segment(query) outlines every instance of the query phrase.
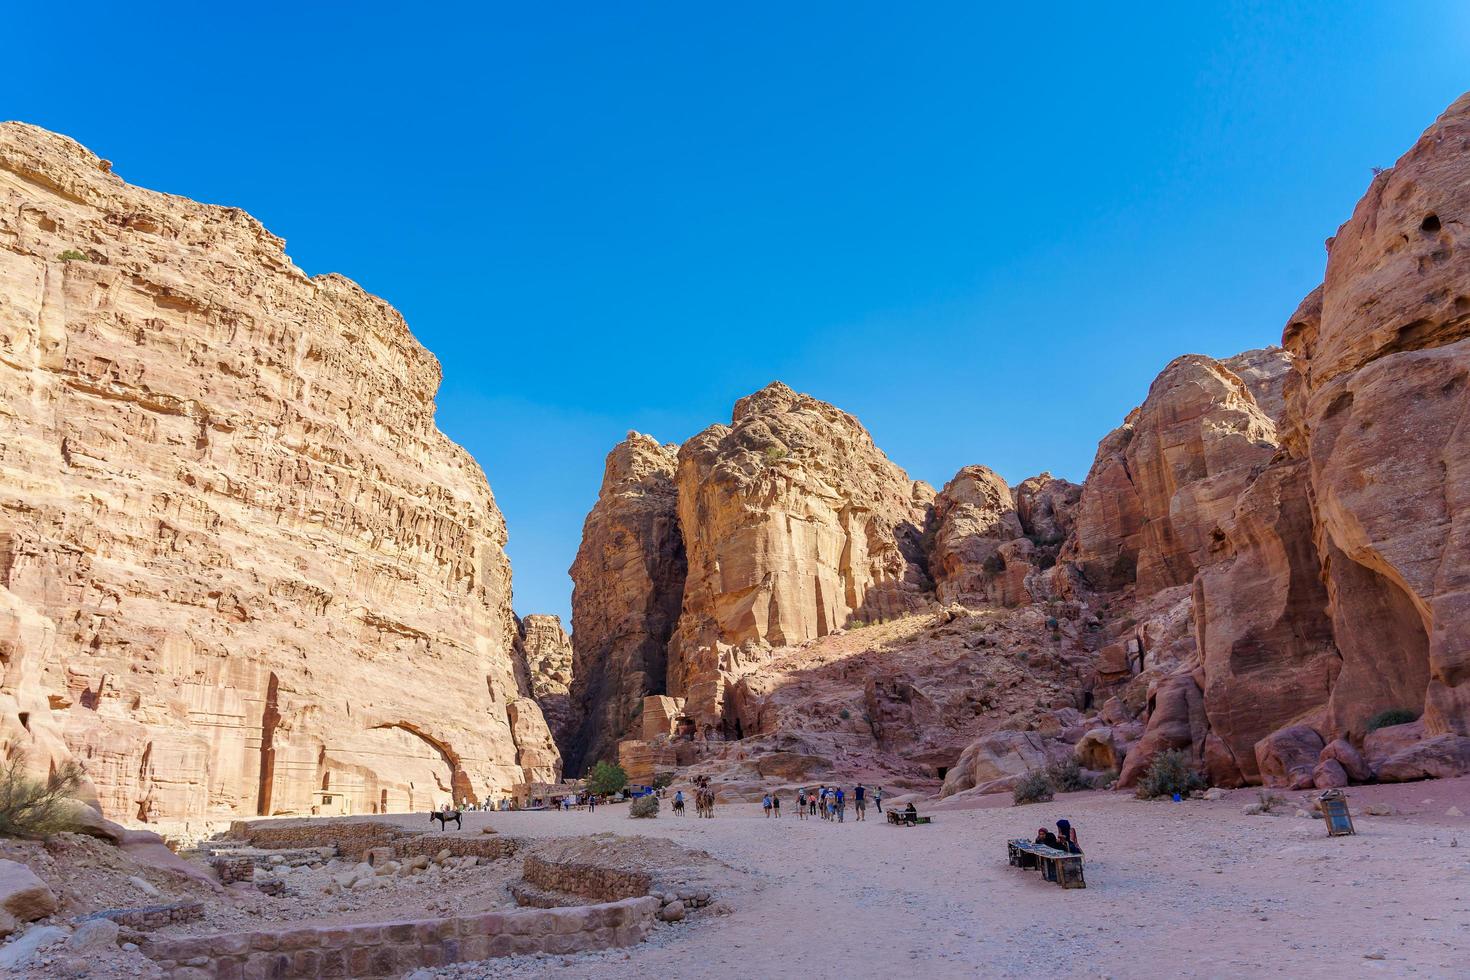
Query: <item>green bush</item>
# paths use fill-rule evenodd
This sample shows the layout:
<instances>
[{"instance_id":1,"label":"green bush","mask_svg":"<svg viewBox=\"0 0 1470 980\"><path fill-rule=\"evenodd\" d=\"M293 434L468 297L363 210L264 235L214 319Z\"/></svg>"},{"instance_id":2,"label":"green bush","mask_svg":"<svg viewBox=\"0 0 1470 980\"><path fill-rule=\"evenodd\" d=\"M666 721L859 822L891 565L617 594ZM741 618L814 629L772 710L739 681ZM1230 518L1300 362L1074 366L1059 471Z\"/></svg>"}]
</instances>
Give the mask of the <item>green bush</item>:
<instances>
[{"instance_id":1,"label":"green bush","mask_svg":"<svg viewBox=\"0 0 1470 980\"><path fill-rule=\"evenodd\" d=\"M1013 789L1013 805L1020 805L1039 802L1046 802L1052 800L1054 796L1054 791L1051 784L1043 770L1032 770L1025 774Z\"/></svg>"},{"instance_id":2,"label":"green bush","mask_svg":"<svg viewBox=\"0 0 1470 980\"><path fill-rule=\"evenodd\" d=\"M25 838L41 838L75 828L76 791L80 788L83 772L75 762L69 761L54 769L46 779L40 779L28 774L25 757L18 755L5 763L0 772L0 837Z\"/></svg>"},{"instance_id":3,"label":"green bush","mask_svg":"<svg viewBox=\"0 0 1470 980\"><path fill-rule=\"evenodd\" d=\"M1367 732L1373 732L1383 728L1406 724L1418 720L1419 714L1411 709L1399 708L1390 709L1377 713L1368 720L1366 728Z\"/></svg>"},{"instance_id":4,"label":"green bush","mask_svg":"<svg viewBox=\"0 0 1470 980\"><path fill-rule=\"evenodd\" d=\"M68 249L61 252L57 257L60 260L65 262L74 261L90 261L89 257L86 253L73 249Z\"/></svg>"},{"instance_id":5,"label":"green bush","mask_svg":"<svg viewBox=\"0 0 1470 980\"><path fill-rule=\"evenodd\" d=\"M592 792L601 795L610 795L619 792L626 786L628 781L626 772L618 765L604 761L598 762L588 777L587 782L588 789Z\"/></svg>"},{"instance_id":6,"label":"green bush","mask_svg":"<svg viewBox=\"0 0 1470 980\"><path fill-rule=\"evenodd\" d=\"M843 720L848 720L850 717L850 713L848 709L844 708L839 711L839 717Z\"/></svg>"},{"instance_id":7,"label":"green bush","mask_svg":"<svg viewBox=\"0 0 1470 980\"><path fill-rule=\"evenodd\" d=\"M789 455L789 451L785 448L774 446L766 447L765 453L765 457L768 462L773 462L785 458Z\"/></svg>"},{"instance_id":8,"label":"green bush","mask_svg":"<svg viewBox=\"0 0 1470 980\"><path fill-rule=\"evenodd\" d=\"M649 794L633 800L629 808L629 818L657 818L661 804L655 794Z\"/></svg>"},{"instance_id":9,"label":"green bush","mask_svg":"<svg viewBox=\"0 0 1470 980\"><path fill-rule=\"evenodd\" d=\"M1138 784L1136 796L1141 799L1151 799L1163 797L1172 797L1175 793L1186 796L1193 790L1206 788L1207 784L1203 778L1192 766L1189 754L1178 749L1161 752L1153 758Z\"/></svg>"},{"instance_id":10,"label":"green bush","mask_svg":"<svg viewBox=\"0 0 1470 980\"><path fill-rule=\"evenodd\" d=\"M1084 775L1078 762L1073 758L1064 761L1052 763L1045 768L1044 773L1047 780L1055 792L1076 792L1093 788L1091 781Z\"/></svg>"}]
</instances>

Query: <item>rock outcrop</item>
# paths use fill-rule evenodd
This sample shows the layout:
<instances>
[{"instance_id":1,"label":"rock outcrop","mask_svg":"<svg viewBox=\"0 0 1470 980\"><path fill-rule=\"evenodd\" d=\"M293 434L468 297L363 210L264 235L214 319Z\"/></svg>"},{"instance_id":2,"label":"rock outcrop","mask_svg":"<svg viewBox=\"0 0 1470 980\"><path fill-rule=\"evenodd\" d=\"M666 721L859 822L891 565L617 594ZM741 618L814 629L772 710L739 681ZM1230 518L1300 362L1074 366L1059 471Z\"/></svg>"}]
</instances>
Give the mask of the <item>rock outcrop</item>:
<instances>
[{"instance_id":1,"label":"rock outcrop","mask_svg":"<svg viewBox=\"0 0 1470 980\"><path fill-rule=\"evenodd\" d=\"M942 602L967 601L1014 606L1030 601L1023 580L1032 567L1029 560L1030 542L1024 539L1022 526L1010 488L1004 480L987 467L974 465L962 468L935 497L932 518L933 535L929 553L929 569L935 582L937 598Z\"/></svg>"},{"instance_id":2,"label":"rock outcrop","mask_svg":"<svg viewBox=\"0 0 1470 980\"><path fill-rule=\"evenodd\" d=\"M0 124L0 679L0 751L27 753L38 767L71 755L81 762L105 814L132 821L242 813L401 810L503 792L521 779L554 779L558 765L538 709L517 681L505 525L478 465L433 425L440 369L392 308L338 275L308 277L285 256L282 242L239 209L208 206L126 185L98 158L73 141L19 123Z\"/></svg>"},{"instance_id":3,"label":"rock outcrop","mask_svg":"<svg viewBox=\"0 0 1470 980\"><path fill-rule=\"evenodd\" d=\"M578 717L569 700L574 658L572 641L565 632L559 616L548 614L530 614L520 619L518 624L521 655L525 664L526 682L544 717L553 739L561 754L565 755L574 736Z\"/></svg>"},{"instance_id":4,"label":"rock outcrop","mask_svg":"<svg viewBox=\"0 0 1470 980\"><path fill-rule=\"evenodd\" d=\"M1274 455L1277 445L1276 424L1258 407L1247 384L1216 360L1201 355L1186 355L1172 361L1154 382L1144 403L1103 440L1076 509L1075 534L1064 552L1095 588L1118 588L1135 582L1140 595L1190 583L1198 569L1211 560L1212 532L1229 514L1241 492Z\"/></svg>"},{"instance_id":5,"label":"rock outcrop","mask_svg":"<svg viewBox=\"0 0 1470 980\"><path fill-rule=\"evenodd\" d=\"M678 448L632 431L607 455L599 498L585 520L580 548L570 572L574 585L572 601L574 660L571 697L579 725L567 756L568 773L578 775L599 760L616 758L618 740L631 734L645 695L666 693L668 645L679 616L686 575L685 551L677 512L675 478Z\"/></svg>"},{"instance_id":6,"label":"rock outcrop","mask_svg":"<svg viewBox=\"0 0 1470 980\"><path fill-rule=\"evenodd\" d=\"M926 607L931 588L921 538L934 492L888 460L855 417L777 382L737 402L730 425L715 425L686 442L678 453L677 500L689 568L679 623L669 649L669 693L686 698L686 710L704 728L725 727L725 689L733 674L771 648L820 637L854 622L880 621Z\"/></svg>"}]
</instances>

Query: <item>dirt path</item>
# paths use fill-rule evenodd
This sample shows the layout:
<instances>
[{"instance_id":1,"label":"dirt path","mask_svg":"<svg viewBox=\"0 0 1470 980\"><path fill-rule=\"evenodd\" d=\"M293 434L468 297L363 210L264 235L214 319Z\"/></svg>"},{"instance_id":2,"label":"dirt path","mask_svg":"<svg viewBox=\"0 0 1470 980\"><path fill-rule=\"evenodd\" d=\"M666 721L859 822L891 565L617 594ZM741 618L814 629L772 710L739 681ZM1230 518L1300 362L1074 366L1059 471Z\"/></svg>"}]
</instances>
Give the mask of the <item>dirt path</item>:
<instances>
[{"instance_id":1,"label":"dirt path","mask_svg":"<svg viewBox=\"0 0 1470 980\"><path fill-rule=\"evenodd\" d=\"M508 834L543 835L608 831L660 835L706 851L750 876L724 899L732 911L663 929L644 947L571 959L602 976L744 977L798 974L931 977L1020 976L1218 977L1270 971L1305 977L1353 974L1464 976L1470 959L1470 819L1444 815L1451 806L1470 813L1470 779L1352 790L1359 836L1328 839L1319 820L1294 817L1296 793L1284 816L1245 816L1241 808L1256 799L1255 791L1238 791L1218 802L1146 803L1109 793L1073 794L1051 804L940 811L932 827L899 830L876 820L836 825L787 815L778 822L761 818L758 805L726 806L713 822L665 815L654 821L630 821L621 806L584 812L480 815ZM1088 889L1065 891L1006 865L1004 841L1066 816L1078 825L1087 854ZM535 961L510 960L440 971L454 977L522 975ZM1370 801L1388 802L1397 815L1375 818L1360 813Z\"/></svg>"}]
</instances>

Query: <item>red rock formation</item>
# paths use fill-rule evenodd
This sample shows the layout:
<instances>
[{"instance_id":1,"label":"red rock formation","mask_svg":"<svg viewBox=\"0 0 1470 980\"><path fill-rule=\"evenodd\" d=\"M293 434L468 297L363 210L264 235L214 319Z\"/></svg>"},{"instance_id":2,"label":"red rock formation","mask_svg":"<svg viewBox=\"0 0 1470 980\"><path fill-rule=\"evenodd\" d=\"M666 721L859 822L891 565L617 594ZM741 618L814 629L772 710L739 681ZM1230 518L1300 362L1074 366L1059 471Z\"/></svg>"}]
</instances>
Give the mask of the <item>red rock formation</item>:
<instances>
[{"instance_id":1,"label":"red rock formation","mask_svg":"<svg viewBox=\"0 0 1470 980\"><path fill-rule=\"evenodd\" d=\"M1029 559L1030 542L1022 538L1023 531L1012 494L1006 482L987 467L974 465L963 468L935 497L931 524L933 531L929 555L929 570L935 581L937 598L942 602L966 601L1014 606L1030 601L1023 582L1031 567Z\"/></svg>"},{"instance_id":2,"label":"red rock formation","mask_svg":"<svg viewBox=\"0 0 1470 980\"><path fill-rule=\"evenodd\" d=\"M598 500L585 521L581 546L570 572L574 583L572 701L581 723L568 756L568 773L579 774L599 760L616 758L618 740L630 734L645 695L667 691L667 647L679 614L686 572L685 553L678 521L674 479L676 447L662 446L650 437L633 432L608 454Z\"/></svg>"},{"instance_id":3,"label":"red rock formation","mask_svg":"<svg viewBox=\"0 0 1470 980\"><path fill-rule=\"evenodd\" d=\"M82 762L106 814L128 820L307 810L328 796L356 811L424 807L449 798L502 793L522 778L554 778L557 762L539 712L516 682L505 526L478 465L433 425L440 369L392 308L338 275L307 277L284 254L283 243L238 209L208 206L126 185L84 147L31 126L0 124L0 682L0 752L27 752L39 767L70 754Z\"/></svg>"},{"instance_id":4,"label":"red rock formation","mask_svg":"<svg viewBox=\"0 0 1470 980\"><path fill-rule=\"evenodd\" d=\"M1215 360L1199 355L1186 355L1173 361L1154 382L1145 401L1120 428L1104 438L1076 509L1076 530L1063 555L1077 565L1095 588L1116 588L1135 581L1141 595L1191 582L1198 568L1209 561L1212 530L1228 515L1237 497L1276 451L1276 425L1260 410L1245 383Z\"/></svg>"},{"instance_id":5,"label":"red rock formation","mask_svg":"<svg viewBox=\"0 0 1470 980\"><path fill-rule=\"evenodd\" d=\"M547 614L530 614L518 621L520 651L525 667L526 683L540 708L560 753L566 754L575 735L578 717L570 702L570 689L574 656L572 642L563 629L559 616Z\"/></svg>"},{"instance_id":6,"label":"red rock formation","mask_svg":"<svg viewBox=\"0 0 1470 980\"><path fill-rule=\"evenodd\" d=\"M736 403L731 426L715 425L691 439L679 451L677 499L690 566L678 628L670 645L669 693L685 697L687 710L703 726L723 727L726 686L732 675L771 648L822 636L856 621L882 620L925 607L932 586L925 571L920 537L933 490L912 481L874 446L871 438L855 417L776 382Z\"/></svg>"}]
</instances>

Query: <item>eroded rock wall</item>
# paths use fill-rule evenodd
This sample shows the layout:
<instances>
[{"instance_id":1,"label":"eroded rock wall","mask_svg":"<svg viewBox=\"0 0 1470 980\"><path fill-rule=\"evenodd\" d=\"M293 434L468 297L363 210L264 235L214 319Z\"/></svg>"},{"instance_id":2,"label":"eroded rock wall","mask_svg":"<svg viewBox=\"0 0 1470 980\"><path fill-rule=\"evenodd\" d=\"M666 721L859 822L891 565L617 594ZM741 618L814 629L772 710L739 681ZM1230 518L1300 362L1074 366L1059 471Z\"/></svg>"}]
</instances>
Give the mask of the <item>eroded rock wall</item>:
<instances>
[{"instance_id":1,"label":"eroded rock wall","mask_svg":"<svg viewBox=\"0 0 1470 980\"><path fill-rule=\"evenodd\" d=\"M926 607L932 588L921 541L933 490L912 480L880 452L855 417L777 382L737 402L730 425L714 425L682 445L678 455L677 503L689 563L683 605L669 654L669 693L686 698L686 709L702 727L724 726L725 689L733 674L771 648L823 636L854 622L880 621Z\"/></svg>"},{"instance_id":2,"label":"eroded rock wall","mask_svg":"<svg viewBox=\"0 0 1470 980\"><path fill-rule=\"evenodd\" d=\"M577 716L570 699L574 654L571 640L564 630L559 616L550 614L531 614L519 619L520 651L525 667L527 684L546 721L560 754L565 755L575 734Z\"/></svg>"},{"instance_id":3,"label":"eroded rock wall","mask_svg":"<svg viewBox=\"0 0 1470 980\"><path fill-rule=\"evenodd\" d=\"M636 734L635 721L645 696L666 692L668 645L679 615L686 576L685 550L677 513L675 475L678 448L632 431L608 454L598 499L584 523L582 542L570 572L574 585L572 601L574 661L571 697L579 726L568 754L568 773L579 775L598 760L616 759L618 739Z\"/></svg>"},{"instance_id":4,"label":"eroded rock wall","mask_svg":"<svg viewBox=\"0 0 1470 980\"><path fill-rule=\"evenodd\" d=\"M433 425L440 369L392 308L338 275L308 277L285 256L282 242L245 213L128 186L80 144L32 127L0 124L0 745L40 765L70 754L81 761L108 817L153 820L225 813L307 812L330 796L329 809L399 810L503 791L524 778L553 778L558 764L538 709L516 679L505 525L478 465Z\"/></svg>"}]
</instances>

